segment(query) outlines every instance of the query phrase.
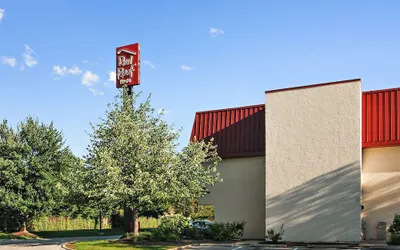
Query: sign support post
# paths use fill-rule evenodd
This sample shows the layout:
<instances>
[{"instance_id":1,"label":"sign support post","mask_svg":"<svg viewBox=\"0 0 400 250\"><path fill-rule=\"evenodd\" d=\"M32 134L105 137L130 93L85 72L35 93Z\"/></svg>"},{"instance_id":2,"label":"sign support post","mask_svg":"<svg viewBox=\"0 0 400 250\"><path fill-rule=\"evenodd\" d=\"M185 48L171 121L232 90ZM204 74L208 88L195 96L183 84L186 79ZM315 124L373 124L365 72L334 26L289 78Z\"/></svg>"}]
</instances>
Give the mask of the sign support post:
<instances>
[{"instance_id":1,"label":"sign support post","mask_svg":"<svg viewBox=\"0 0 400 250\"><path fill-rule=\"evenodd\" d=\"M133 98L133 86L140 85L140 47L139 43L134 43L136 44L132 44L116 48L116 88L126 87L127 89L128 98ZM131 208L124 205L124 232L138 232L137 217L137 213Z\"/></svg>"}]
</instances>

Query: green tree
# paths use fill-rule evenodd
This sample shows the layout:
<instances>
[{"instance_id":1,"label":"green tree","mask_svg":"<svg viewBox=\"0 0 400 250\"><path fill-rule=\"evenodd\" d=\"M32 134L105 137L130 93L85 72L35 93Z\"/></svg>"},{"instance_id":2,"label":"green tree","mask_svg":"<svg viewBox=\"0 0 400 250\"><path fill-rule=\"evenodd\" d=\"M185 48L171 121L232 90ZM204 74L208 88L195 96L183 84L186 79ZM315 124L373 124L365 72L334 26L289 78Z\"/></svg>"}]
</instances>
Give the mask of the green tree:
<instances>
[{"instance_id":1,"label":"green tree","mask_svg":"<svg viewBox=\"0 0 400 250\"><path fill-rule=\"evenodd\" d=\"M25 183L21 172L22 166L22 157L27 148L23 148L18 142L17 136L13 130L8 124L6 120L3 120L0 124L0 214L3 224L0 229L4 231L11 231L18 230L21 225L19 224L20 220L19 215L14 212L18 208L22 198L18 191L22 190Z\"/></svg>"},{"instance_id":2,"label":"green tree","mask_svg":"<svg viewBox=\"0 0 400 250\"><path fill-rule=\"evenodd\" d=\"M1 149L0 160L0 210L5 211L8 218L13 218L19 222L22 230L26 231L27 224L33 219L45 214L49 214L61 201L66 192L65 183L68 172L75 163L75 159L69 148L64 145L64 141L62 133L56 129L52 122L48 125L42 123L36 118L29 116L23 121L19 123L15 132L8 126L7 121L3 121L0 125L0 145Z\"/></svg>"},{"instance_id":3,"label":"green tree","mask_svg":"<svg viewBox=\"0 0 400 250\"><path fill-rule=\"evenodd\" d=\"M98 215L98 209L90 206L89 201L87 197L84 192L84 187L86 175L87 172L84 165L83 160L76 157L74 157L72 166L67 173L64 174L64 179L65 187L64 192L62 196L62 200L58 204L53 210L52 215L55 216L65 216L74 217L81 216L85 218L96 218Z\"/></svg>"},{"instance_id":4,"label":"green tree","mask_svg":"<svg viewBox=\"0 0 400 250\"><path fill-rule=\"evenodd\" d=\"M91 143L88 148L88 153L86 157L89 174L87 189L88 196L108 207L120 205L131 209L134 233L137 233L137 217L139 213L155 209L187 199L203 196L208 185L213 185L221 179L216 171L216 167L220 160L215 147L212 143L198 142L191 142L181 153L177 151L179 131L176 131L163 120L163 114L156 114L151 105L149 96L143 103L138 104L136 101L140 95L128 95L127 90L123 89L116 99L114 103L108 105L105 115L97 126L92 126Z\"/></svg>"}]
</instances>

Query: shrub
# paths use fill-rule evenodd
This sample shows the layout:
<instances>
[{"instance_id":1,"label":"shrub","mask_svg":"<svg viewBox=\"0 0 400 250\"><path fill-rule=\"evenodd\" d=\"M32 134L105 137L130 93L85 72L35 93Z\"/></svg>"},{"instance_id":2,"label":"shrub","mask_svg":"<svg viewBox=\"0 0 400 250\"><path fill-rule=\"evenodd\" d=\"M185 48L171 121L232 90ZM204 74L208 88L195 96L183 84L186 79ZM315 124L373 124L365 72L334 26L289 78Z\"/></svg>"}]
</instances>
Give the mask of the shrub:
<instances>
[{"instance_id":1,"label":"shrub","mask_svg":"<svg viewBox=\"0 0 400 250\"><path fill-rule=\"evenodd\" d=\"M400 236L398 235L390 234L387 242L388 245L400 245Z\"/></svg>"},{"instance_id":2,"label":"shrub","mask_svg":"<svg viewBox=\"0 0 400 250\"><path fill-rule=\"evenodd\" d=\"M192 218L195 220L200 219L205 219L212 220L215 216L215 209L213 205L199 205L197 210L195 211L191 211L190 216Z\"/></svg>"},{"instance_id":3,"label":"shrub","mask_svg":"<svg viewBox=\"0 0 400 250\"><path fill-rule=\"evenodd\" d=\"M283 230L284 224L282 224L279 232L277 232L273 229L271 229L267 231L267 235L265 237L270 240L273 242L271 243L278 243L279 240L282 240L282 237L284 233L284 228Z\"/></svg>"},{"instance_id":4,"label":"shrub","mask_svg":"<svg viewBox=\"0 0 400 250\"><path fill-rule=\"evenodd\" d=\"M175 214L177 215L173 215L165 216L161 217L160 224L157 230L164 234L171 233L178 235L182 235L185 231L186 230L191 228L191 218L186 217L180 214Z\"/></svg>"},{"instance_id":5,"label":"shrub","mask_svg":"<svg viewBox=\"0 0 400 250\"><path fill-rule=\"evenodd\" d=\"M139 235L135 236L132 237L132 239L133 243L137 242L146 241L151 241L155 240L155 238L152 232L141 232Z\"/></svg>"},{"instance_id":6,"label":"shrub","mask_svg":"<svg viewBox=\"0 0 400 250\"><path fill-rule=\"evenodd\" d=\"M134 236L134 233L125 233L119 238L122 239L129 238Z\"/></svg>"},{"instance_id":7,"label":"shrub","mask_svg":"<svg viewBox=\"0 0 400 250\"><path fill-rule=\"evenodd\" d=\"M161 217L160 224L158 228L154 233L154 237L158 239L158 240L169 241L174 241L178 240L186 234L192 230L191 219L180 214L175 214L177 215L170 215Z\"/></svg>"},{"instance_id":8,"label":"shrub","mask_svg":"<svg viewBox=\"0 0 400 250\"><path fill-rule=\"evenodd\" d=\"M395 214L393 220L393 221L389 226L388 231L390 234L388 243L394 245L399 245L400 243L400 216L399 214Z\"/></svg>"},{"instance_id":9,"label":"shrub","mask_svg":"<svg viewBox=\"0 0 400 250\"><path fill-rule=\"evenodd\" d=\"M234 222L216 222L210 225L208 229L204 230L206 232L203 232L205 237L208 238L219 241L224 240L240 240L243 235L244 227L246 223L244 221L240 222Z\"/></svg>"}]
</instances>

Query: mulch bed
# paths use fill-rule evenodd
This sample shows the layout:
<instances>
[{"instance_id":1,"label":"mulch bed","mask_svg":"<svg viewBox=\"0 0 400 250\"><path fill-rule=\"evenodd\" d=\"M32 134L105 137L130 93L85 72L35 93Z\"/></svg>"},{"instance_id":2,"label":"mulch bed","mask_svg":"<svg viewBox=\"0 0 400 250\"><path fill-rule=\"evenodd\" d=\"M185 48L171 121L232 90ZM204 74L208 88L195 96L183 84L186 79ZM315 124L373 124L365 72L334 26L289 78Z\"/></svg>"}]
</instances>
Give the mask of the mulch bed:
<instances>
[{"instance_id":1,"label":"mulch bed","mask_svg":"<svg viewBox=\"0 0 400 250\"><path fill-rule=\"evenodd\" d=\"M38 236L32 233L30 233L27 231L19 231L21 232L16 232L12 234L15 236L22 236L34 238L38 238Z\"/></svg>"},{"instance_id":2,"label":"mulch bed","mask_svg":"<svg viewBox=\"0 0 400 250\"><path fill-rule=\"evenodd\" d=\"M72 249L76 249L76 247L75 243L68 243L64 246L67 248Z\"/></svg>"}]
</instances>

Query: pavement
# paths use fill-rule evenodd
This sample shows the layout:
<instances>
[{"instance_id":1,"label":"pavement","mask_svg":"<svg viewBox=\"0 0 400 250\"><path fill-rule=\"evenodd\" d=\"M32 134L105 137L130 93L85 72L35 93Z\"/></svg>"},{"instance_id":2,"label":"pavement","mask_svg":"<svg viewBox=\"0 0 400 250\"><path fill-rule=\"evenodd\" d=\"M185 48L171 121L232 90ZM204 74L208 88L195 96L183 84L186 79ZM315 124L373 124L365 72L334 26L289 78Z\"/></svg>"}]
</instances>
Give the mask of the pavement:
<instances>
[{"instance_id":1,"label":"pavement","mask_svg":"<svg viewBox=\"0 0 400 250\"><path fill-rule=\"evenodd\" d=\"M233 244L226 243L216 244L209 244L195 245L187 247L184 249L192 250L196 249L223 250L257 250L255 249L263 250L319 250L337 250L341 249L362 250L400 250L400 246L386 246L386 244L376 243L359 245L359 247L351 247L353 248L331 245L331 246L293 247L288 247L285 245L271 245L259 244L259 242L244 241ZM95 236L91 237L77 237L63 238L41 239L19 240L0 240L0 250L61 250L63 244L73 241L107 240L114 240L119 238L121 236Z\"/></svg>"},{"instance_id":2,"label":"pavement","mask_svg":"<svg viewBox=\"0 0 400 250\"><path fill-rule=\"evenodd\" d=\"M62 249L62 245L68 242L75 241L103 240L112 240L119 239L121 236L94 236L90 237L74 237L62 238L40 239L33 239L25 240L27 239L15 240L0 240L0 250L43 250L58 250Z\"/></svg>"}]
</instances>

